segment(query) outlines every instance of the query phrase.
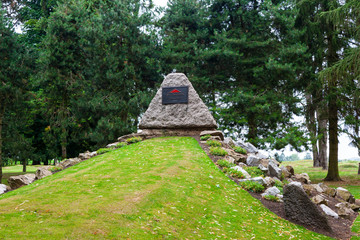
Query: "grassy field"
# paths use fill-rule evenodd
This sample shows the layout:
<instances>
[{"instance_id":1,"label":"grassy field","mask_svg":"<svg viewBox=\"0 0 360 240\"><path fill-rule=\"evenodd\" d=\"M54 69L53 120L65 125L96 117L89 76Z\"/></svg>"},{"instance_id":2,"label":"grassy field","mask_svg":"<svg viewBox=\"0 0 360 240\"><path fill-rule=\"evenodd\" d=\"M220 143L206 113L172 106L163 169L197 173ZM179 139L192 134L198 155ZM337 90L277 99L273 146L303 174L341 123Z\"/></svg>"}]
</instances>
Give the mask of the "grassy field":
<instances>
[{"instance_id":1,"label":"grassy field","mask_svg":"<svg viewBox=\"0 0 360 240\"><path fill-rule=\"evenodd\" d=\"M213 163L193 138L172 137L174 138L157 138L127 146L93 158L27 186L0 196L0 239L330 239L324 236L314 233L284 220L269 211L257 200L252 197L224 175Z\"/></svg>"},{"instance_id":2,"label":"grassy field","mask_svg":"<svg viewBox=\"0 0 360 240\"><path fill-rule=\"evenodd\" d=\"M17 166L13 166L3 167L3 178L1 182L4 184L8 185L7 179L11 176L15 176L24 174L29 173L35 173L38 166L27 166L26 173L22 172L23 168L23 166L21 165L15 165Z\"/></svg>"},{"instance_id":3,"label":"grassy field","mask_svg":"<svg viewBox=\"0 0 360 240\"><path fill-rule=\"evenodd\" d=\"M353 194L356 199L360 199L360 175L356 174L358 173L359 162L355 161L346 161L344 162L339 162L339 174L343 181L337 182L325 182L328 186L336 188L340 186L345 188L349 190ZM304 173L302 172L308 173L312 183L317 183L321 182L326 177L327 171L320 168L316 168L312 167L312 160L299 160L301 161L284 162L281 164L285 166L290 165L294 167L295 173ZM352 229L353 233L357 233L360 235L360 217L358 217L354 223ZM360 240L360 236L354 236L352 239L358 239Z\"/></svg>"}]
</instances>

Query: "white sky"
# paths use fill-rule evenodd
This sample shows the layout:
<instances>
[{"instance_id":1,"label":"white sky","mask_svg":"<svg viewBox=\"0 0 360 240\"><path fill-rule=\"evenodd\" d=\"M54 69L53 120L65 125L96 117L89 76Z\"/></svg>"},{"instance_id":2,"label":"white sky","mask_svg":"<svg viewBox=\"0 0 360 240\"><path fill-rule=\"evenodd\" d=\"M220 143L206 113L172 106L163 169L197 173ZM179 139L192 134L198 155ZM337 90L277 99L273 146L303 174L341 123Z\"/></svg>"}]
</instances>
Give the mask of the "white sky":
<instances>
[{"instance_id":1,"label":"white sky","mask_svg":"<svg viewBox=\"0 0 360 240\"><path fill-rule=\"evenodd\" d=\"M165 7L167 3L167 0L153 0L153 3L156 5Z\"/></svg>"}]
</instances>

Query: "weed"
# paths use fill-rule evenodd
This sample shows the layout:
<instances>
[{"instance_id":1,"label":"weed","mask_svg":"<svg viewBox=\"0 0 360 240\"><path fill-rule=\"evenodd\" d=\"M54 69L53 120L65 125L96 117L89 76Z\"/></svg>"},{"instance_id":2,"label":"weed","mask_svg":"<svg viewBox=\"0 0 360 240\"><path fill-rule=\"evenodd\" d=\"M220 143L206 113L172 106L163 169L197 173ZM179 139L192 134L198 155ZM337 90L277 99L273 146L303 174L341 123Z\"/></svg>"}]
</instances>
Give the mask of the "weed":
<instances>
[{"instance_id":1,"label":"weed","mask_svg":"<svg viewBox=\"0 0 360 240\"><path fill-rule=\"evenodd\" d=\"M206 141L212 136L208 134L207 135L201 136L200 139L202 141Z\"/></svg>"},{"instance_id":2,"label":"weed","mask_svg":"<svg viewBox=\"0 0 360 240\"><path fill-rule=\"evenodd\" d=\"M246 190L253 192L260 192L264 191L264 186L257 182L249 181L245 181L243 182L239 182L240 186Z\"/></svg>"},{"instance_id":3,"label":"weed","mask_svg":"<svg viewBox=\"0 0 360 240\"><path fill-rule=\"evenodd\" d=\"M109 152L113 150L112 148L101 148L96 151L98 155L103 154Z\"/></svg>"},{"instance_id":4,"label":"weed","mask_svg":"<svg viewBox=\"0 0 360 240\"><path fill-rule=\"evenodd\" d=\"M232 167L237 165L232 163L231 163L224 159L221 159L217 161L217 164L221 167L231 168Z\"/></svg>"},{"instance_id":5,"label":"weed","mask_svg":"<svg viewBox=\"0 0 360 240\"><path fill-rule=\"evenodd\" d=\"M142 141L142 138L140 137L131 137L133 138L129 138L125 141L128 143L136 143Z\"/></svg>"},{"instance_id":6,"label":"weed","mask_svg":"<svg viewBox=\"0 0 360 240\"><path fill-rule=\"evenodd\" d=\"M279 201L279 198L277 196L269 195L265 195L263 198L270 201L277 202Z\"/></svg>"},{"instance_id":7,"label":"weed","mask_svg":"<svg viewBox=\"0 0 360 240\"><path fill-rule=\"evenodd\" d=\"M233 146L234 151L238 153L245 154L247 154L247 151L243 148L239 146L235 146L234 148Z\"/></svg>"},{"instance_id":8,"label":"weed","mask_svg":"<svg viewBox=\"0 0 360 240\"><path fill-rule=\"evenodd\" d=\"M120 142L116 144L115 147L116 148L120 148L125 146L128 144L125 142Z\"/></svg>"},{"instance_id":9,"label":"weed","mask_svg":"<svg viewBox=\"0 0 360 240\"><path fill-rule=\"evenodd\" d=\"M210 154L217 156L226 156L228 154L223 148L219 147L210 147Z\"/></svg>"},{"instance_id":10,"label":"weed","mask_svg":"<svg viewBox=\"0 0 360 240\"><path fill-rule=\"evenodd\" d=\"M250 166L246 167L245 168L245 169L249 174L251 177L257 177L261 176L264 177L264 173L257 167L253 166L250 167Z\"/></svg>"},{"instance_id":11,"label":"weed","mask_svg":"<svg viewBox=\"0 0 360 240\"><path fill-rule=\"evenodd\" d=\"M53 167L49 168L49 171L53 172L52 173L61 171L62 169L62 167L58 166L51 166Z\"/></svg>"},{"instance_id":12,"label":"weed","mask_svg":"<svg viewBox=\"0 0 360 240\"><path fill-rule=\"evenodd\" d=\"M209 140L206 142L209 146L216 147L221 147L221 143L219 141L213 140Z\"/></svg>"}]
</instances>

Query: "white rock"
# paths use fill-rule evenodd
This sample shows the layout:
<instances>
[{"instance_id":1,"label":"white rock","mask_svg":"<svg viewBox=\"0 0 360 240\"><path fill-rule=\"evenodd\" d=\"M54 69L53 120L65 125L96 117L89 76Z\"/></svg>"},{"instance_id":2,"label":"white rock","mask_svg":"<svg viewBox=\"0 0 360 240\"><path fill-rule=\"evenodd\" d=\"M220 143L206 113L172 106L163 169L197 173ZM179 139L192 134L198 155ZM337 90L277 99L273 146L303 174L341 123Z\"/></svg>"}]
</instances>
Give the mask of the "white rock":
<instances>
[{"instance_id":1,"label":"white rock","mask_svg":"<svg viewBox=\"0 0 360 240\"><path fill-rule=\"evenodd\" d=\"M280 191L277 187L273 186L275 187L271 187L265 190L266 191L262 194L260 195L263 197L269 195L276 196L281 193L280 192Z\"/></svg>"},{"instance_id":2,"label":"white rock","mask_svg":"<svg viewBox=\"0 0 360 240\"><path fill-rule=\"evenodd\" d=\"M334 217L336 219L340 218L339 217L339 215L327 206L325 204L321 204L320 207L326 215L328 215Z\"/></svg>"},{"instance_id":3,"label":"white rock","mask_svg":"<svg viewBox=\"0 0 360 240\"><path fill-rule=\"evenodd\" d=\"M245 170L241 167L239 166L235 166L231 168L241 172L244 176L247 180L248 179L251 178L250 174Z\"/></svg>"},{"instance_id":4,"label":"white rock","mask_svg":"<svg viewBox=\"0 0 360 240\"><path fill-rule=\"evenodd\" d=\"M247 141L245 148L246 149L248 153L258 153L259 150L254 146L250 143L248 142Z\"/></svg>"},{"instance_id":5,"label":"white rock","mask_svg":"<svg viewBox=\"0 0 360 240\"><path fill-rule=\"evenodd\" d=\"M261 159L253 155L249 155L247 158L246 163L249 166L257 166L261 163Z\"/></svg>"},{"instance_id":6,"label":"white rock","mask_svg":"<svg viewBox=\"0 0 360 240\"><path fill-rule=\"evenodd\" d=\"M273 161L269 161L268 170L268 175L271 177L276 177L280 179L281 177L282 171Z\"/></svg>"},{"instance_id":7,"label":"white rock","mask_svg":"<svg viewBox=\"0 0 360 240\"><path fill-rule=\"evenodd\" d=\"M7 190L7 186L4 184L0 184L0 194L2 194L6 192Z\"/></svg>"}]
</instances>

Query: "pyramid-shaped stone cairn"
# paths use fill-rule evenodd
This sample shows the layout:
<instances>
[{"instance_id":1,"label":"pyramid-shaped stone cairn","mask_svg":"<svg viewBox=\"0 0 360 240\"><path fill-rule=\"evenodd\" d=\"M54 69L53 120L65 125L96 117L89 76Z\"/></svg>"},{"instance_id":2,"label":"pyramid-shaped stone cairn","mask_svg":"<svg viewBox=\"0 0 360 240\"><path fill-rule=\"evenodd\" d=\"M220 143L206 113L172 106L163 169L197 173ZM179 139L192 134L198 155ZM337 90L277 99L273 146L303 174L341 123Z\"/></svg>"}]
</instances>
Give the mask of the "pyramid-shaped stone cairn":
<instances>
[{"instance_id":1,"label":"pyramid-shaped stone cairn","mask_svg":"<svg viewBox=\"0 0 360 240\"><path fill-rule=\"evenodd\" d=\"M171 135L186 135L205 130L215 130L217 126L216 122L207 107L201 99L184 73L172 73L166 76L160 88L150 104L147 110L140 121L139 128L143 130L150 131L154 133L165 132Z\"/></svg>"}]
</instances>

